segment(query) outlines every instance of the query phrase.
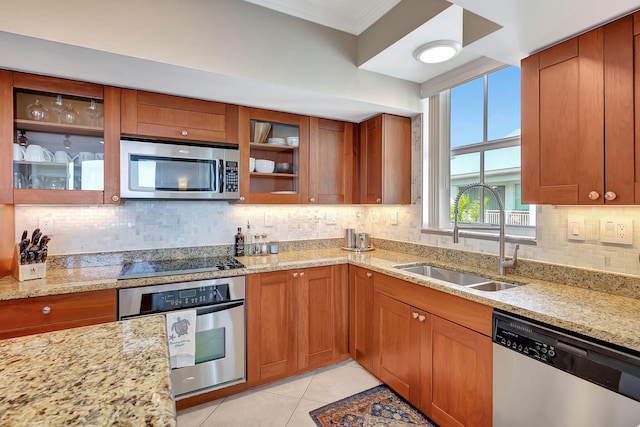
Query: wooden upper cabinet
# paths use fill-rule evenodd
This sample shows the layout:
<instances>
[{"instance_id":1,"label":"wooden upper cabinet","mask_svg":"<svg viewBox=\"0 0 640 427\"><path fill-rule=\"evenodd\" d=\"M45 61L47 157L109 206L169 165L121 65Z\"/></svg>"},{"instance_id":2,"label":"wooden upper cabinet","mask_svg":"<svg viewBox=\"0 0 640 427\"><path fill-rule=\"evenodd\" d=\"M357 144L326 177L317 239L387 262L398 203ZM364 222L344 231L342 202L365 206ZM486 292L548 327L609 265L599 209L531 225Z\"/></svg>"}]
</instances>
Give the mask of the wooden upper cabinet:
<instances>
[{"instance_id":1,"label":"wooden upper cabinet","mask_svg":"<svg viewBox=\"0 0 640 427\"><path fill-rule=\"evenodd\" d=\"M13 156L12 149L9 144L14 142L13 109L12 74L10 71L0 70L0 139L4 145L1 150L0 161L0 204L13 204Z\"/></svg>"},{"instance_id":2,"label":"wooden upper cabinet","mask_svg":"<svg viewBox=\"0 0 640 427\"><path fill-rule=\"evenodd\" d=\"M234 105L141 91L125 89L122 93L122 121L121 126L122 134L132 136L176 140L228 143L238 144L238 107Z\"/></svg>"},{"instance_id":3,"label":"wooden upper cabinet","mask_svg":"<svg viewBox=\"0 0 640 427\"><path fill-rule=\"evenodd\" d=\"M411 122L409 118L386 114L382 114L360 124L360 145L359 149L360 161L359 182L360 194L360 203L367 204L411 204Z\"/></svg>"},{"instance_id":4,"label":"wooden upper cabinet","mask_svg":"<svg viewBox=\"0 0 640 427\"><path fill-rule=\"evenodd\" d=\"M309 117L288 113L245 107L239 107L240 173L240 202L267 204L292 204L305 203L307 199L309 169ZM260 169L257 165L254 170L250 170L250 158L257 160L265 160L274 162L274 170ZM279 164L288 165L289 169L281 169Z\"/></svg>"},{"instance_id":5,"label":"wooden upper cabinet","mask_svg":"<svg viewBox=\"0 0 640 427\"><path fill-rule=\"evenodd\" d=\"M1 132L10 134L6 140L6 152L10 165L5 159L0 165L0 172L3 177L0 184L0 198L7 199L7 184L13 193L12 198L14 204L98 204L119 202L119 180L118 163L120 128L120 89L96 84L16 72L3 72L0 82L0 90L7 95L2 97L0 113L4 119ZM9 141L21 143L24 151L17 158L9 157ZM40 147L44 149L41 158L33 155ZM11 178L7 179L6 166L10 167ZM6 113L10 102L12 110ZM8 92L8 80L12 87Z\"/></svg>"},{"instance_id":6,"label":"wooden upper cabinet","mask_svg":"<svg viewBox=\"0 0 640 427\"><path fill-rule=\"evenodd\" d=\"M346 122L310 117L309 181L308 202L322 204L350 204L353 200L354 154L353 148L354 134L354 124Z\"/></svg>"},{"instance_id":7,"label":"wooden upper cabinet","mask_svg":"<svg viewBox=\"0 0 640 427\"><path fill-rule=\"evenodd\" d=\"M634 61L633 18L628 16L547 49L524 59L521 64L522 98L522 202L542 204L633 204L640 199L635 197L637 162L634 157Z\"/></svg>"}]
</instances>

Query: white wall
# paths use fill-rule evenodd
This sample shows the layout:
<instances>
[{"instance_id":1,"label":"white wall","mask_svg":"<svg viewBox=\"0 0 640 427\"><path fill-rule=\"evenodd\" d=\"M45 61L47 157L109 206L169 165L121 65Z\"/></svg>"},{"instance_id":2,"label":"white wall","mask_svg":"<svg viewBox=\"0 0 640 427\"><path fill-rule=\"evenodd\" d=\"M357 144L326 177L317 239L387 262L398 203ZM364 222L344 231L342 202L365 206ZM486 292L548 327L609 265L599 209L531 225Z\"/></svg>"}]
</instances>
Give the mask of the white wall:
<instances>
[{"instance_id":1,"label":"white wall","mask_svg":"<svg viewBox=\"0 0 640 427\"><path fill-rule=\"evenodd\" d=\"M413 120L413 163L412 206L383 206L237 205L224 202L202 202L144 201L128 202L121 206L66 207L56 206L16 206L16 240L23 229L31 230L37 226L39 217L51 217L56 231L50 246L51 254L67 254L130 250L231 244L238 226L244 230L248 219L254 232L267 233L271 240L299 240L343 237L343 228L355 228L359 231L372 233L373 237L479 252L497 254L498 242L462 239L460 244L453 244L450 236L421 233L421 121L418 117ZM640 275L640 220L640 207L565 207L539 206L538 210L537 246L520 245L520 257L559 264L598 269L607 271ZM617 216L634 219L633 246L615 246L598 243L599 219L610 216ZM585 219L587 240L583 243L567 241L567 219L570 214L582 215ZM264 212L270 213L275 224L271 227L264 227ZM327 213L336 213L336 224L326 224ZM390 225L393 211L398 212L398 225ZM507 254L513 253L513 246L507 243Z\"/></svg>"},{"instance_id":2,"label":"white wall","mask_svg":"<svg viewBox=\"0 0 640 427\"><path fill-rule=\"evenodd\" d=\"M0 2L0 67L22 70L109 84L313 115L350 119L347 111L341 113L339 100L352 101L359 111L360 120L380 111L380 106L411 114L420 111L420 88L418 84L358 69L356 65L357 45L356 36L273 11L247 2L236 0L158 0L91 2L80 0L51 1L35 0L26 2ZM336 107L332 116L330 105Z\"/></svg>"}]
</instances>

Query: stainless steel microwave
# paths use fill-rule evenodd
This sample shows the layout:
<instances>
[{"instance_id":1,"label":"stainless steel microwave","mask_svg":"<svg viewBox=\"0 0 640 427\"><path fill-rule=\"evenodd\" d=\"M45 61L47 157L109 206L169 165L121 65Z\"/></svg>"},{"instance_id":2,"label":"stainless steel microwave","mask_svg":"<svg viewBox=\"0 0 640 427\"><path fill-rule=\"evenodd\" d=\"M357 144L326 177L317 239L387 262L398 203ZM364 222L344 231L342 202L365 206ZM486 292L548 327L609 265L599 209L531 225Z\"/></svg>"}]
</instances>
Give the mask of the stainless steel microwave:
<instances>
[{"instance_id":1,"label":"stainless steel microwave","mask_svg":"<svg viewBox=\"0 0 640 427\"><path fill-rule=\"evenodd\" d=\"M182 145L153 141L145 141L130 139L121 139L120 144L120 197L132 199L187 199L234 200L239 198L239 152L237 148L197 145Z\"/></svg>"}]
</instances>

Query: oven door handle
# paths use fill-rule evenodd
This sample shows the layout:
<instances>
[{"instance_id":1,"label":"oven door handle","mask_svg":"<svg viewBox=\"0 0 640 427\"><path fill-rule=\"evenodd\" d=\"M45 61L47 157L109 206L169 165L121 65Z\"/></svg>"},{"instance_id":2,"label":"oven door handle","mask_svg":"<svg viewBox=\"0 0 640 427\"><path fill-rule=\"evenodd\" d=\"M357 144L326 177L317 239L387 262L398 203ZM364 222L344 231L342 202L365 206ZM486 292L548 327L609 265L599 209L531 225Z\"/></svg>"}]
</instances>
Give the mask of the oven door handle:
<instances>
[{"instance_id":1,"label":"oven door handle","mask_svg":"<svg viewBox=\"0 0 640 427\"><path fill-rule=\"evenodd\" d=\"M231 309L236 307L240 307L244 305L244 301L238 301L234 302L224 303L197 309L197 316L204 315L214 313Z\"/></svg>"}]
</instances>

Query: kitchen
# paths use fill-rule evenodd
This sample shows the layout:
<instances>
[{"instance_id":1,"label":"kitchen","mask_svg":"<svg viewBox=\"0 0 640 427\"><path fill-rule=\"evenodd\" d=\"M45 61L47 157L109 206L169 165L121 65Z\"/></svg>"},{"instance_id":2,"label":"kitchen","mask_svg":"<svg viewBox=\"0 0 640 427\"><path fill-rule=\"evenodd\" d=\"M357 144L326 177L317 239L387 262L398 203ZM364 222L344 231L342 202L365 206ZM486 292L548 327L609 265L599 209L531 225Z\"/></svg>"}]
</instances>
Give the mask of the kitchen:
<instances>
[{"instance_id":1,"label":"kitchen","mask_svg":"<svg viewBox=\"0 0 640 427\"><path fill-rule=\"evenodd\" d=\"M190 20L198 18L167 4L165 28L182 28L187 33L180 36L168 31L152 39L145 38L144 22L127 22L137 13L132 13L125 19L113 16L113 11L99 11L96 15L105 16L105 24L111 19L123 26L119 32L129 36L117 46L119 39L91 35L105 28L89 26L81 42L74 34L48 34L53 22L65 23L57 28L71 28L74 24L62 8L49 9L44 4L32 10L27 6L11 5L15 12L4 16L34 16L29 26L10 19L3 26L3 67L100 82L114 82L115 75L121 86L160 91L158 85L168 92L244 104L251 103L236 93L228 94L218 85L191 87L184 82L190 78L207 84L235 73L234 67L243 68L240 76L268 81L267 88L254 86L252 80L246 83L253 103L272 103L272 97L286 103L290 96L289 86L302 87L309 92L310 104L318 104L313 114L330 117L340 113L320 109L324 104L320 85L332 86L324 90L332 94L362 96L371 112L403 113L420 110L419 100L414 94L419 85L374 74L364 76L362 85L376 85L379 90L353 95L352 78L327 84L316 75L353 67L341 55L318 50L298 68L275 65L284 59L274 55L269 46L255 46L265 57L257 58L234 55L236 46L192 46L194 38L184 29L212 26L225 35L225 41L243 40L243 32L249 31L247 22L216 22L217 27L205 22L195 25ZM280 241L316 239L339 239L345 227L372 232L375 238L472 251L495 253L495 242L466 239L463 245L454 246L449 236L416 232L421 224L422 206L422 186L421 159L423 133L422 118L413 117L413 180L411 205L373 206L369 205L287 206L236 205L223 203L160 201L147 202L135 201L113 206L15 206L15 237L24 229L32 229L44 218L50 218L54 228L51 254L76 254L109 251L127 251L231 244L237 228L252 223L252 229ZM635 245L618 247L598 243L598 225L601 215L633 218L637 209L632 207L567 207L539 206L537 246L521 245L520 258L633 275L639 275L637 237L634 232ZM571 214L586 217L587 237L583 243L567 242L568 218ZM222 49L206 55L237 59L242 64L217 60L215 68L196 52L205 49ZM180 49L173 53L177 58L166 57L173 52L153 46L191 46L191 54ZM267 17L293 25L307 25L266 11ZM344 119L359 121L362 117L350 116L348 111L342 111ZM50 47L57 55L37 56ZM262 25L268 18L262 16L250 26ZM273 226L265 226L265 212L269 213ZM166 80L154 82L151 76L167 75ZM142 72L135 74L122 72L135 67ZM396 215L398 225L390 225L391 217ZM563 36L573 35L584 28L577 28ZM73 6L79 10L88 6L79 3ZM254 8L249 5L241 5L242 10ZM270 95L267 89L275 89L276 95ZM286 40L278 39L278 43L288 45ZM324 39L334 34L321 33ZM134 25L140 32L131 31Z\"/></svg>"}]
</instances>

